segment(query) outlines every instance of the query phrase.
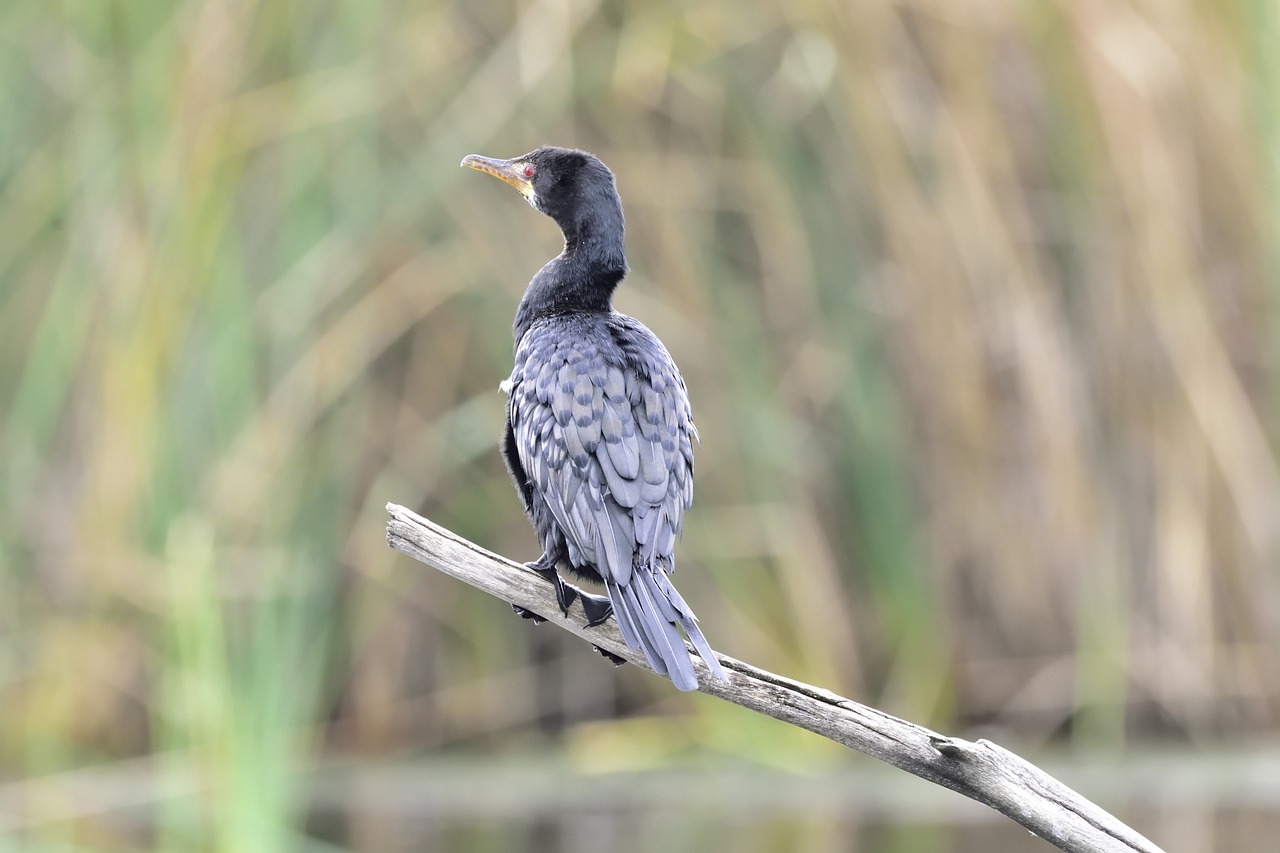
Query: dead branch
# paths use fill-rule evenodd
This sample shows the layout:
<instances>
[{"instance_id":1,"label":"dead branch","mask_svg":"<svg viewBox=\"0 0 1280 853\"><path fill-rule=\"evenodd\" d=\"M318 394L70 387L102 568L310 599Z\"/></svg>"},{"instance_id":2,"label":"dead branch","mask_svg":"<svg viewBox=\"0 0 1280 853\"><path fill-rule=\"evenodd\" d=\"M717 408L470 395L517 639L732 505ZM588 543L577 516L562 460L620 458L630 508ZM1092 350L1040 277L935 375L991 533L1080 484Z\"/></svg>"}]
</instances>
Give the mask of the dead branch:
<instances>
[{"instance_id":1,"label":"dead branch","mask_svg":"<svg viewBox=\"0 0 1280 853\"><path fill-rule=\"evenodd\" d=\"M772 673L718 653L719 660L729 675L728 684L707 678L705 665L694 655L702 692L810 731L990 806L1066 852L1131 851L1159 853L1161 849L1113 816L1015 754L987 740L969 741L945 736L819 688ZM612 619L600 627L585 627L576 606L568 619L559 612L551 586L533 572L456 535L398 505L389 504L388 542L390 547L503 600L535 612L560 627L647 670L644 657L626 647Z\"/></svg>"}]
</instances>

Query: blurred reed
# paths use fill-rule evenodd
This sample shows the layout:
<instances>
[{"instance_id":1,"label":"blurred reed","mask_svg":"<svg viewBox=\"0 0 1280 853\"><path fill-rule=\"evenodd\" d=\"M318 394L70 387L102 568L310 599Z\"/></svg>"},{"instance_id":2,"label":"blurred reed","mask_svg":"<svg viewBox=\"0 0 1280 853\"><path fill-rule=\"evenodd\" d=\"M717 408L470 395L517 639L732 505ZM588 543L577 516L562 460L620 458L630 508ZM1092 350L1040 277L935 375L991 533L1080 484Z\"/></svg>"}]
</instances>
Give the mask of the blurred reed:
<instances>
[{"instance_id":1,"label":"blurred reed","mask_svg":"<svg viewBox=\"0 0 1280 853\"><path fill-rule=\"evenodd\" d=\"M803 762L821 748L628 671L614 672L569 638L539 634L486 599L386 551L381 506L394 499L516 559L535 549L496 451L513 308L529 276L558 248L556 230L502 186L456 168L464 153L512 156L545 142L591 148L615 169L627 208L632 275L617 301L660 333L685 371L703 440L679 583L718 649L937 725L981 722L1095 746L1153 734L1199 739L1275 731L1280 720L1280 467L1277 462L1280 338L1276 14L1267 4L800 2L774 7L544 0L516 5L133 1L62 6L13 0L0 13L0 370L0 764L18 777L147 753L212 799L165 812L156 845L243 850L287 841L299 769L316 754L377 755L542 731L578 745L584 761L642 761L661 743ZM28 818L50 845L112 842L73 802L29 802ZM618 713L685 713L618 739L578 723Z\"/></svg>"}]
</instances>

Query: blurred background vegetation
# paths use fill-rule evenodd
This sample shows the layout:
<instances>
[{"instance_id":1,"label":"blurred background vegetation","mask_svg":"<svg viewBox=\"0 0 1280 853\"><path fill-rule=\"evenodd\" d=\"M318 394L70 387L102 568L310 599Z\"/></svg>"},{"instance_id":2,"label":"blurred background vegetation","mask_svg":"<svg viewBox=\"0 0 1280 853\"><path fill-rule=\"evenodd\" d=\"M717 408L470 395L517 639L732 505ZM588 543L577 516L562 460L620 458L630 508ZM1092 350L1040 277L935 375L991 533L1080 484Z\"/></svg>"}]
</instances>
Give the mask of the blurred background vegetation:
<instances>
[{"instance_id":1,"label":"blurred background vegetation","mask_svg":"<svg viewBox=\"0 0 1280 853\"><path fill-rule=\"evenodd\" d=\"M500 183L457 167L465 153L510 157L544 143L590 148L616 171L626 207L632 273L616 302L660 334L685 372L703 441L678 582L717 649L951 732L996 731L1003 743L1112 751L1139 743L1258 744L1280 732L1280 22L1271 2L885 0L775 4L585 0L480 3L253 0L10 0L0 8L0 766L0 829L17 849L386 849L376 819L326 830L297 818L316 767L550 753L574 774L727 761L799 772L858 760L804 736L628 668L614 670L569 635L520 622L501 604L387 550L383 505L395 500L515 560L537 550L497 452L513 310L527 280L560 247L555 227ZM556 849L537 833L437 835L413 849ZM778 828L742 849L852 849L827 828ZM659 820L666 850L707 849L706 837ZM902 849L949 849L926 831ZM116 773L95 788L85 767Z\"/></svg>"}]
</instances>

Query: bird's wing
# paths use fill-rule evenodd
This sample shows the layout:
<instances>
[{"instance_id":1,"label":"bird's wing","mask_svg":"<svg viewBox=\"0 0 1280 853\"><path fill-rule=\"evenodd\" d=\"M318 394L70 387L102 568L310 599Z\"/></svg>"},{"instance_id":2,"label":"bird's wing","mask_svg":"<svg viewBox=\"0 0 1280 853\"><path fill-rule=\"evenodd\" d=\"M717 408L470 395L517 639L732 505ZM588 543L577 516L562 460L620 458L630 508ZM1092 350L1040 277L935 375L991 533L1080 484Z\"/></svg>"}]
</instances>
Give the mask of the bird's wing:
<instances>
[{"instance_id":1,"label":"bird's wing","mask_svg":"<svg viewBox=\"0 0 1280 853\"><path fill-rule=\"evenodd\" d=\"M644 358L620 358L616 347L601 347L588 336L534 326L518 345L508 408L520 460L531 482L566 535L571 562L592 564L606 581L626 587L635 564L672 571L675 538L681 531L684 511L691 505L694 429L684 385L671 359L646 329L650 345Z\"/></svg>"}]
</instances>

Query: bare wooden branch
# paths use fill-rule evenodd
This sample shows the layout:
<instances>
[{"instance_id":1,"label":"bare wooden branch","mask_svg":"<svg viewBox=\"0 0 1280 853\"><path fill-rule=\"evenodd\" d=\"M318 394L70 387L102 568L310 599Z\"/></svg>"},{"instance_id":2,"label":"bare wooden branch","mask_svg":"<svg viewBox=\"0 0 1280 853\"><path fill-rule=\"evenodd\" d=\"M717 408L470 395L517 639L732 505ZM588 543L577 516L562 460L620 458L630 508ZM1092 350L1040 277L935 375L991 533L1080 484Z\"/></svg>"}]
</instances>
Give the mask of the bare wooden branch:
<instances>
[{"instance_id":1,"label":"bare wooden branch","mask_svg":"<svg viewBox=\"0 0 1280 853\"><path fill-rule=\"evenodd\" d=\"M948 737L813 686L771 673L724 655L716 655L729 676L728 684L707 678L706 666L694 655L701 691L815 733L990 806L1064 851L1141 851L1159 853L1160 848L1093 803L1012 752L986 740L970 741ZM388 504L389 519L387 534L390 547L507 602L516 604L644 669L650 669L642 656L627 648L612 620L599 627L586 627L576 604L567 619L559 612L551 586L533 572L456 535L398 505Z\"/></svg>"}]
</instances>

